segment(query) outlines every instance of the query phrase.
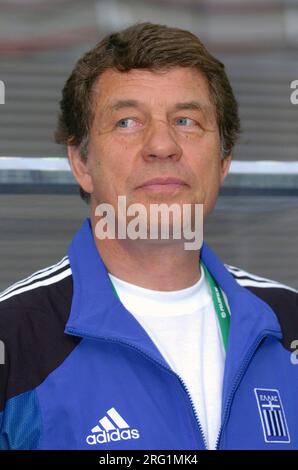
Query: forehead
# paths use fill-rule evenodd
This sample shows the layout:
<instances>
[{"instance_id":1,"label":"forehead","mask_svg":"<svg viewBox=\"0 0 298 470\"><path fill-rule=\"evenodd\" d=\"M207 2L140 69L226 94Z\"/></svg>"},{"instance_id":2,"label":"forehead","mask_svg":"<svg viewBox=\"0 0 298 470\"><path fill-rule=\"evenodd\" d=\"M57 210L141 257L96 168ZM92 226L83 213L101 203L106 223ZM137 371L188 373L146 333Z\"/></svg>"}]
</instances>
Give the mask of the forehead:
<instances>
[{"instance_id":1,"label":"forehead","mask_svg":"<svg viewBox=\"0 0 298 470\"><path fill-rule=\"evenodd\" d=\"M108 106L118 99L137 99L148 103L152 101L162 104L169 103L179 100L184 101L198 99L203 105L213 107L210 97L209 89L207 79L199 70L188 67L174 67L168 70L163 70L153 71L144 69L133 69L127 72L123 72L113 69L108 69L104 71L97 81L95 87L96 103L102 106Z\"/></svg>"}]
</instances>

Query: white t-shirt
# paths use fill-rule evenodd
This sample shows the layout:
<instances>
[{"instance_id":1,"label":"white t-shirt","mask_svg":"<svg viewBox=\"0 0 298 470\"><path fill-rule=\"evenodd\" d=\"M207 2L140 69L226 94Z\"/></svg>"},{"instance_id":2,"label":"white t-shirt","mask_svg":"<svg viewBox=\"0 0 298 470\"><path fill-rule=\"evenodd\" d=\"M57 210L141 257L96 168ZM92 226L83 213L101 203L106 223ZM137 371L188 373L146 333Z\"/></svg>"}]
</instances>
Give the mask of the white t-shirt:
<instances>
[{"instance_id":1,"label":"white t-shirt","mask_svg":"<svg viewBox=\"0 0 298 470\"><path fill-rule=\"evenodd\" d=\"M201 276L198 282L191 287L175 291L159 291L143 288L119 279L113 275L109 273L110 278L123 305L138 321L146 331L172 369L181 377L189 392L203 431L208 449L215 449L221 423L222 388L225 359L225 354L217 317L213 303L211 289L201 267Z\"/></svg>"}]
</instances>

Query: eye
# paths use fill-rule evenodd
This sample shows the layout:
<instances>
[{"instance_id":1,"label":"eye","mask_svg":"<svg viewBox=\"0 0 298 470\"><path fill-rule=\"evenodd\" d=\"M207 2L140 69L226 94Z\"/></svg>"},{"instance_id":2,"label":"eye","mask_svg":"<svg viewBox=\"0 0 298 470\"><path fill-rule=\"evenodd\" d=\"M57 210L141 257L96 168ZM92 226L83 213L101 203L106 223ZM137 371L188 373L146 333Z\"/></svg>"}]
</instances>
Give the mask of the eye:
<instances>
[{"instance_id":1,"label":"eye","mask_svg":"<svg viewBox=\"0 0 298 470\"><path fill-rule=\"evenodd\" d=\"M193 119L185 117L180 117L176 119L176 121L178 125L187 126L195 126L198 124Z\"/></svg>"},{"instance_id":2,"label":"eye","mask_svg":"<svg viewBox=\"0 0 298 470\"><path fill-rule=\"evenodd\" d=\"M135 126L133 126L134 122L136 126L136 123L135 120L131 118L124 118L120 120L116 123L116 126L125 129L130 128Z\"/></svg>"}]
</instances>

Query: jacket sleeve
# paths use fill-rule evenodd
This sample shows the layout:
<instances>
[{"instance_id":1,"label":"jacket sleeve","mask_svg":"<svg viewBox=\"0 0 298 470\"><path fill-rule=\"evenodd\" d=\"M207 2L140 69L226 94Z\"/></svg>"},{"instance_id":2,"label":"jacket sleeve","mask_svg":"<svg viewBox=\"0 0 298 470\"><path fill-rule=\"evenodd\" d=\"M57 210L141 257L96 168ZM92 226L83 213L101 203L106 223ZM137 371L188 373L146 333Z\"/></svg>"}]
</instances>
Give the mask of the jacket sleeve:
<instances>
[{"instance_id":1,"label":"jacket sleeve","mask_svg":"<svg viewBox=\"0 0 298 470\"><path fill-rule=\"evenodd\" d=\"M5 333L2 328L0 332L0 352L1 350L0 357L0 450L5 450L9 448L7 440L7 436L5 434L5 411L7 391L8 376L9 364L7 346L7 338L5 338Z\"/></svg>"},{"instance_id":2,"label":"jacket sleeve","mask_svg":"<svg viewBox=\"0 0 298 470\"><path fill-rule=\"evenodd\" d=\"M0 348L1 352L0 361L0 450L23 450L36 449L40 440L41 426L40 411L36 391L35 389L28 390L24 387L22 375L24 375L25 363L29 361L26 355L26 337L24 337L24 333L18 324L17 318L12 311L5 311L0 307Z\"/></svg>"}]
</instances>

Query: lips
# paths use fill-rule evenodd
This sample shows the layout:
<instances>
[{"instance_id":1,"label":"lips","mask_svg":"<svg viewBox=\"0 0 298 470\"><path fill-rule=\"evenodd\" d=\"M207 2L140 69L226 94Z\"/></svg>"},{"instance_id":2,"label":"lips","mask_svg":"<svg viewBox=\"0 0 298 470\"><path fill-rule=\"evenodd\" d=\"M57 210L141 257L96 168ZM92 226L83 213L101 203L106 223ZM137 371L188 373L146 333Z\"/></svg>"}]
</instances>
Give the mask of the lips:
<instances>
[{"instance_id":1,"label":"lips","mask_svg":"<svg viewBox=\"0 0 298 470\"><path fill-rule=\"evenodd\" d=\"M176 186L182 186L187 184L182 180L178 178L172 177L166 177L162 178L156 178L146 181L141 185L137 187L157 186L169 185Z\"/></svg>"},{"instance_id":2,"label":"lips","mask_svg":"<svg viewBox=\"0 0 298 470\"><path fill-rule=\"evenodd\" d=\"M184 181L179 178L173 177L157 177L159 178L154 178L150 180L145 181L142 185L138 186L136 189L151 193L164 194L173 195L182 190L188 186Z\"/></svg>"}]
</instances>

